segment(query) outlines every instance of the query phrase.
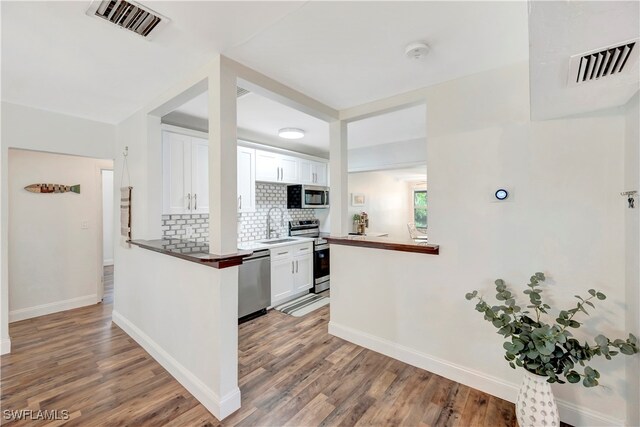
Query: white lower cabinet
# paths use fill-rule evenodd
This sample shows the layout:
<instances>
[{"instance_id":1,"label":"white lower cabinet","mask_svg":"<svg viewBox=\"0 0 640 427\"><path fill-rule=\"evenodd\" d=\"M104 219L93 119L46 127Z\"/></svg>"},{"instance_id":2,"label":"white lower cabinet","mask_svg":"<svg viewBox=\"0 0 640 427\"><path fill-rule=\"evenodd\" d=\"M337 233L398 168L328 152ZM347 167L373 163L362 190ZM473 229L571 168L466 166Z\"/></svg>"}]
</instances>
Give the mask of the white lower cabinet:
<instances>
[{"instance_id":1,"label":"white lower cabinet","mask_svg":"<svg viewBox=\"0 0 640 427\"><path fill-rule=\"evenodd\" d=\"M286 301L292 297L311 288L313 280L313 252L312 243L299 244L275 248L271 249L271 305L274 306Z\"/></svg>"},{"instance_id":2,"label":"white lower cabinet","mask_svg":"<svg viewBox=\"0 0 640 427\"><path fill-rule=\"evenodd\" d=\"M311 254L303 254L294 257L293 260L295 269L294 280L294 293L302 292L302 291L310 289L312 287L313 273L313 260Z\"/></svg>"}]
</instances>

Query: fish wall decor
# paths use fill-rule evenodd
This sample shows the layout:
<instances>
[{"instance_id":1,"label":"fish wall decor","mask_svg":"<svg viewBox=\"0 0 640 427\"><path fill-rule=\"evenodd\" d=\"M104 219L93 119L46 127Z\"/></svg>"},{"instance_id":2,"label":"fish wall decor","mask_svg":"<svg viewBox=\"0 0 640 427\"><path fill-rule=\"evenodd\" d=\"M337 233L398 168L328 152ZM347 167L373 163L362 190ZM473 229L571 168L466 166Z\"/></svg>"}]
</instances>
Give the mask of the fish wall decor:
<instances>
[{"instance_id":1,"label":"fish wall decor","mask_svg":"<svg viewBox=\"0 0 640 427\"><path fill-rule=\"evenodd\" d=\"M80 194L80 185L67 186L63 185L55 184L32 184L25 187L25 191L26 190L33 193L62 193L71 192L75 193Z\"/></svg>"}]
</instances>

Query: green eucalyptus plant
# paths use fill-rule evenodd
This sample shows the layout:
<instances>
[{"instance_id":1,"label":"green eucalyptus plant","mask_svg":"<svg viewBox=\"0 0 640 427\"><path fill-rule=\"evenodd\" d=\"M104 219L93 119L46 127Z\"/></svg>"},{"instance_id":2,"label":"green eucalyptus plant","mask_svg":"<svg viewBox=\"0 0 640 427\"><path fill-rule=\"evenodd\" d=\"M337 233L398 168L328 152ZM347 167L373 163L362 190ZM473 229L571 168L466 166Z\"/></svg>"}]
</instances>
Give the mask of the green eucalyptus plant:
<instances>
[{"instance_id":1,"label":"green eucalyptus plant","mask_svg":"<svg viewBox=\"0 0 640 427\"><path fill-rule=\"evenodd\" d=\"M525 307L533 310L534 315L520 307L502 279L495 280L496 298L501 304L491 306L475 291L466 294L466 300L478 299L475 309L484 314L484 319L492 323L507 340L502 345L506 351L505 358L513 369L519 366L534 374L548 377L548 383L565 383L562 377L572 384L581 381L586 388L598 385L599 372L584 364L596 356L603 356L609 360L618 354L632 355L638 352L638 339L631 333L626 340L618 339L612 340L600 334L594 338L595 344L581 343L574 338L569 328L578 329L582 324L573 318L580 313L589 315L586 307L595 308L594 301L607 299L603 293L592 289L588 289L589 296L582 297L576 294L578 301L574 308L560 311L554 323L550 324L541 319L542 314L549 315L550 306L542 301L540 283L545 281L545 274L537 272L531 277L524 294L528 295L531 304ZM583 367L582 374L576 370L576 363Z\"/></svg>"}]
</instances>

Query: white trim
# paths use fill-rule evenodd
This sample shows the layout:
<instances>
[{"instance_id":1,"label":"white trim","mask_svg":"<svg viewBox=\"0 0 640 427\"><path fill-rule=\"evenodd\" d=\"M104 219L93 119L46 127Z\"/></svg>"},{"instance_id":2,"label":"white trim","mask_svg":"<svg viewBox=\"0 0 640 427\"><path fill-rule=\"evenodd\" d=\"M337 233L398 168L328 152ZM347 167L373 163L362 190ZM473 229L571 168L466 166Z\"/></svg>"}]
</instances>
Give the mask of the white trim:
<instances>
[{"instance_id":1,"label":"white trim","mask_svg":"<svg viewBox=\"0 0 640 427\"><path fill-rule=\"evenodd\" d=\"M11 351L11 340L8 338L4 339L0 339L0 355L9 354Z\"/></svg>"},{"instance_id":2,"label":"white trim","mask_svg":"<svg viewBox=\"0 0 640 427\"><path fill-rule=\"evenodd\" d=\"M112 259L108 259L103 261L103 266L113 266L114 264L114 260Z\"/></svg>"},{"instance_id":3,"label":"white trim","mask_svg":"<svg viewBox=\"0 0 640 427\"><path fill-rule=\"evenodd\" d=\"M304 159L317 161L323 163L328 164L328 159L326 158L281 148L263 143L250 141L246 139L238 139L238 145L247 148L251 148L263 151L271 152L279 154L289 155L295 157Z\"/></svg>"},{"instance_id":4,"label":"white trim","mask_svg":"<svg viewBox=\"0 0 640 427\"><path fill-rule=\"evenodd\" d=\"M190 371L182 365L147 335L118 312L114 310L112 314L112 321L140 345L182 385L219 420L223 419L240 408L241 398L239 387L222 398L222 399L212 390Z\"/></svg>"},{"instance_id":5,"label":"white trim","mask_svg":"<svg viewBox=\"0 0 640 427\"><path fill-rule=\"evenodd\" d=\"M344 109L339 111L339 119L347 123L397 111L426 103L429 92L434 86L428 86L388 97L376 100L356 106Z\"/></svg>"},{"instance_id":6,"label":"white trim","mask_svg":"<svg viewBox=\"0 0 640 427\"><path fill-rule=\"evenodd\" d=\"M329 122L339 119L339 111L332 108L302 93L248 67L227 57L220 55L220 63L234 72L238 79L238 86L239 86L259 95L280 103L324 121Z\"/></svg>"},{"instance_id":7,"label":"white trim","mask_svg":"<svg viewBox=\"0 0 640 427\"><path fill-rule=\"evenodd\" d=\"M328 328L330 334L366 348L436 374L511 402L515 401L518 393L519 385L501 379L415 350L382 338L350 328L330 321ZM562 421L577 426L617 426L624 425L624 419L618 419L560 399L556 399Z\"/></svg>"},{"instance_id":8,"label":"white trim","mask_svg":"<svg viewBox=\"0 0 640 427\"><path fill-rule=\"evenodd\" d=\"M50 314L96 304L98 301L97 293L85 296L44 304L37 306L14 310L9 312L9 323Z\"/></svg>"},{"instance_id":9,"label":"white trim","mask_svg":"<svg viewBox=\"0 0 640 427\"><path fill-rule=\"evenodd\" d=\"M163 123L161 125L161 130L180 134L200 138L208 140L208 133L201 131L169 124Z\"/></svg>"}]
</instances>

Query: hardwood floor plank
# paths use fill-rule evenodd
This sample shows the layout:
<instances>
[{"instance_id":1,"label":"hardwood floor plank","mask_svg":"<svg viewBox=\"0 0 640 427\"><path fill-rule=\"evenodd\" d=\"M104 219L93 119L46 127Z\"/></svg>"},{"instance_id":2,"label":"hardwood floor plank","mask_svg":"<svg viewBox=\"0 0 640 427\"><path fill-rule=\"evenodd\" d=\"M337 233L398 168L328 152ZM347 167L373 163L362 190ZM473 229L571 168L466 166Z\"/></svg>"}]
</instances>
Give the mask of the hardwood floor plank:
<instances>
[{"instance_id":1,"label":"hardwood floor plank","mask_svg":"<svg viewBox=\"0 0 640 427\"><path fill-rule=\"evenodd\" d=\"M327 333L330 308L326 306L300 318L274 311L239 326L239 385L242 395L242 408L221 422L214 417L131 338L111 322L113 295L111 269L106 269L104 303L12 323L10 329L14 352L1 358L0 403L4 409L17 410L25 409L68 410L71 419L38 424L50 426L190 426L346 426L443 426L470 425L512 427L516 425L514 409L512 404L334 337ZM33 422L0 420L1 425L28 426Z\"/></svg>"}]
</instances>

